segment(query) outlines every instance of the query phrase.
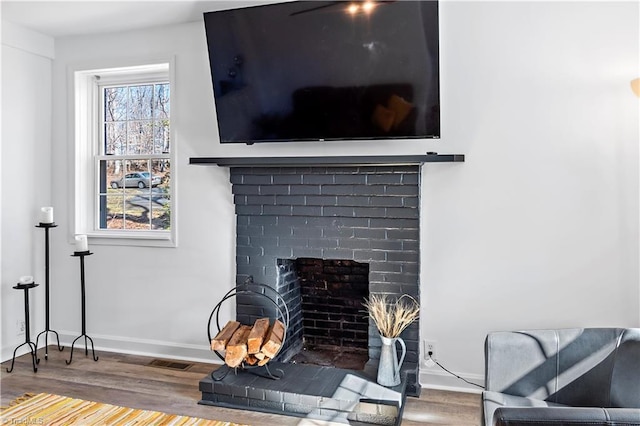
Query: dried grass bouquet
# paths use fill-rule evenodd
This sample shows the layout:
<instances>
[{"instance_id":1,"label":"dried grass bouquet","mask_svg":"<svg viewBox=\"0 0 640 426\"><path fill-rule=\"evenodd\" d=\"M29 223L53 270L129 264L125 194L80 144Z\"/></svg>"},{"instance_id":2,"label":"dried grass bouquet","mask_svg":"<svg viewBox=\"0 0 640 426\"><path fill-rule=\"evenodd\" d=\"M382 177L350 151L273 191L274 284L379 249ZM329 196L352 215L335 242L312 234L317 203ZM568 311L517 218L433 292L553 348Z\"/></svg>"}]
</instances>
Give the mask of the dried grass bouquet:
<instances>
[{"instance_id":1,"label":"dried grass bouquet","mask_svg":"<svg viewBox=\"0 0 640 426\"><path fill-rule=\"evenodd\" d=\"M372 293L369 299L365 299L363 305L367 310L370 318L372 318L380 334L385 337L390 338L394 338L399 337L403 330L418 318L419 314L419 303L412 297L406 294L398 298L394 301L386 294L378 294Z\"/></svg>"}]
</instances>

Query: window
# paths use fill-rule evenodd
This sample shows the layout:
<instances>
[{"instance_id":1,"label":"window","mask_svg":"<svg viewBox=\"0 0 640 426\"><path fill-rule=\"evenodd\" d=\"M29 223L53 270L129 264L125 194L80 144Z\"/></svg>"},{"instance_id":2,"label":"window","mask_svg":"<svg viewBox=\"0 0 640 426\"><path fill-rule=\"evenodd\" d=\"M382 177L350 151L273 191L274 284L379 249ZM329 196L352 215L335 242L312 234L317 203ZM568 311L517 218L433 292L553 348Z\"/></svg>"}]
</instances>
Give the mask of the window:
<instances>
[{"instance_id":1,"label":"window","mask_svg":"<svg viewBox=\"0 0 640 426\"><path fill-rule=\"evenodd\" d=\"M128 67L75 72L76 128L76 185L75 232L87 234L95 243L161 245L156 242L167 241L175 245L175 215L174 196L175 176L172 172L171 91L169 63L155 65Z\"/></svg>"},{"instance_id":2,"label":"window","mask_svg":"<svg viewBox=\"0 0 640 426\"><path fill-rule=\"evenodd\" d=\"M98 229L147 230L170 230L171 205L170 194L170 106L170 91L168 82L153 82L130 85L111 85L99 84L102 110L100 155L96 156L99 187L99 204Z\"/></svg>"}]
</instances>

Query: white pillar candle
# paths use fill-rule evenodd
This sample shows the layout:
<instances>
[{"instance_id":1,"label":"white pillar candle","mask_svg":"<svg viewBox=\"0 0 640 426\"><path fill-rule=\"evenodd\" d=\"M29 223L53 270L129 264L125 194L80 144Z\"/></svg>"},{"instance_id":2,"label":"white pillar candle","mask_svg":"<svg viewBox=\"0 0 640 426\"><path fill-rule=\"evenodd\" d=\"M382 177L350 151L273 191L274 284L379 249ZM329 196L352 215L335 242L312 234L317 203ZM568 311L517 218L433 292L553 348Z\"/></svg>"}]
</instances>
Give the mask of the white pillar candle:
<instances>
[{"instance_id":1,"label":"white pillar candle","mask_svg":"<svg viewBox=\"0 0 640 426\"><path fill-rule=\"evenodd\" d=\"M34 282L33 276L21 276L19 280L19 283L22 284L29 284Z\"/></svg>"},{"instance_id":2,"label":"white pillar candle","mask_svg":"<svg viewBox=\"0 0 640 426\"><path fill-rule=\"evenodd\" d=\"M88 245L87 236L85 235L76 235L75 238L76 252L83 252L88 251Z\"/></svg>"},{"instance_id":3,"label":"white pillar candle","mask_svg":"<svg viewBox=\"0 0 640 426\"><path fill-rule=\"evenodd\" d=\"M54 222L53 217L53 207L43 207L41 208L40 217L40 223L50 224Z\"/></svg>"}]
</instances>

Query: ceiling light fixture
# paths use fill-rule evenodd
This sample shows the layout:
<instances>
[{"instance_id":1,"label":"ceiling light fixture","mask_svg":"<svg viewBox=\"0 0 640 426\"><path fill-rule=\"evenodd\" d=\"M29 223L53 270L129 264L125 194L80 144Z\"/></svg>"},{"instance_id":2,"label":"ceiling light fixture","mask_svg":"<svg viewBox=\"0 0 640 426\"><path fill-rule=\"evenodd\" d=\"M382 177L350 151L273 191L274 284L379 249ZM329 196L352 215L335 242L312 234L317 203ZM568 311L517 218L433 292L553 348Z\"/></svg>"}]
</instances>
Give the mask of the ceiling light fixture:
<instances>
[{"instance_id":1,"label":"ceiling light fixture","mask_svg":"<svg viewBox=\"0 0 640 426\"><path fill-rule=\"evenodd\" d=\"M354 15L358 13L359 7L357 4L353 3L348 6L347 10L349 14Z\"/></svg>"},{"instance_id":2,"label":"ceiling light fixture","mask_svg":"<svg viewBox=\"0 0 640 426\"><path fill-rule=\"evenodd\" d=\"M357 15L355 14L362 13L369 14L375 9L376 5L374 1L365 1L363 2L355 2L350 4L347 8L347 12L352 15Z\"/></svg>"},{"instance_id":3,"label":"ceiling light fixture","mask_svg":"<svg viewBox=\"0 0 640 426\"><path fill-rule=\"evenodd\" d=\"M375 6L375 3L372 1L367 1L363 3L362 8L363 12L367 13L371 13L373 10Z\"/></svg>"}]
</instances>

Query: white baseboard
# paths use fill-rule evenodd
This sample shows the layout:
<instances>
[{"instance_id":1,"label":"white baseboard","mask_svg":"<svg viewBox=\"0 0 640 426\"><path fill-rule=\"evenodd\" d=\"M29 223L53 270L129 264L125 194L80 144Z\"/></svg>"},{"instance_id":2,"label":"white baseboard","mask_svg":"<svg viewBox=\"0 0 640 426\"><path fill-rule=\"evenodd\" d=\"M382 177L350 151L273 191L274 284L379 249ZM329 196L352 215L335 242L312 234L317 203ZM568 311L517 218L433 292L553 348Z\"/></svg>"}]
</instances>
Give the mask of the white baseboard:
<instances>
[{"instance_id":1,"label":"white baseboard","mask_svg":"<svg viewBox=\"0 0 640 426\"><path fill-rule=\"evenodd\" d=\"M423 389L431 389L471 393L481 393L483 389L479 387L471 385L456 377L440 369L431 368L427 369L421 365L419 380L420 384ZM470 373L460 373L456 372L455 374L471 382L484 386L484 376Z\"/></svg>"},{"instance_id":2,"label":"white baseboard","mask_svg":"<svg viewBox=\"0 0 640 426\"><path fill-rule=\"evenodd\" d=\"M94 334L89 333L89 337L93 340L95 353L99 357L99 351L122 353L168 359L216 364L224 363L205 345L181 344L163 341L125 338L125 337ZM78 336L77 332L58 331L61 346L70 347ZM74 349L74 356L80 356L85 347L84 336L75 342ZM11 360L14 348L2 347L2 362ZM16 356L24 355L30 351L26 345L17 351ZM55 337L50 335L49 340L49 346L57 343ZM43 338L39 340L40 346L38 352L42 353ZM69 349L64 350L65 357L69 357ZM92 345L89 341L89 351Z\"/></svg>"}]
</instances>

